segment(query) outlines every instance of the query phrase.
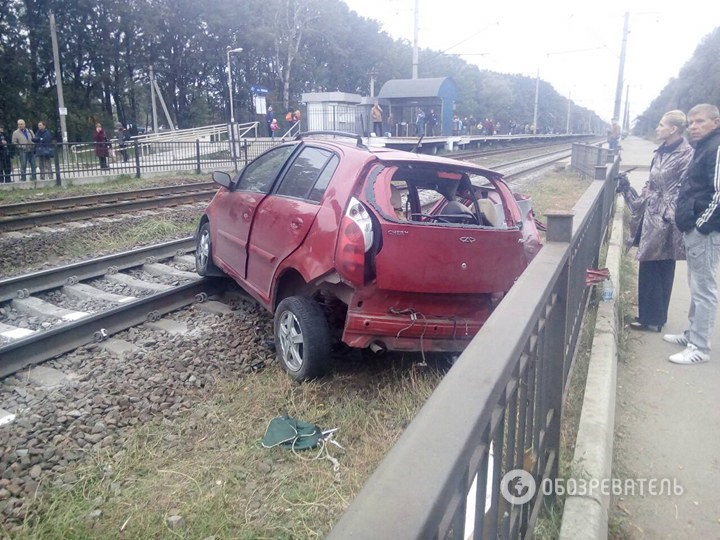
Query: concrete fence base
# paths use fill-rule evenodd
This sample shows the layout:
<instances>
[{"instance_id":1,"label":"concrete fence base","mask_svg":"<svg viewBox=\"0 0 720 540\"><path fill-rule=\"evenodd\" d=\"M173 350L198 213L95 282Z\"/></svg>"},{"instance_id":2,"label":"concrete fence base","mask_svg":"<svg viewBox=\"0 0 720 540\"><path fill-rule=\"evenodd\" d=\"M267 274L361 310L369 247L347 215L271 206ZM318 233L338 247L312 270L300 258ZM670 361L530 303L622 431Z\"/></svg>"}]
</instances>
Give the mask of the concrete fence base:
<instances>
[{"instance_id":1,"label":"concrete fence base","mask_svg":"<svg viewBox=\"0 0 720 540\"><path fill-rule=\"evenodd\" d=\"M566 495L560 535L560 540L603 540L607 539L610 498L608 487L611 481L613 448L617 365L617 332L620 327L619 312L620 273L623 243L623 223L624 203L620 198L617 202L606 260L606 266L610 272L614 293L612 301L601 302L598 309L591 354L583 403L571 469L571 477L577 481L578 493Z\"/></svg>"}]
</instances>

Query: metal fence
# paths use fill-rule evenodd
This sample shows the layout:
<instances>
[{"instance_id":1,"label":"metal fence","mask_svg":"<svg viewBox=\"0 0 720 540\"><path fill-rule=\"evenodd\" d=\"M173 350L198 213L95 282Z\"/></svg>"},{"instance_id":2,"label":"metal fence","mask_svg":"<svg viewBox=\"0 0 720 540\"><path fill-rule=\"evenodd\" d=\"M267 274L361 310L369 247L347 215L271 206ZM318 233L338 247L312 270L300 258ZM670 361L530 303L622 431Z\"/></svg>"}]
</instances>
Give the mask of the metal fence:
<instances>
[{"instance_id":1,"label":"metal fence","mask_svg":"<svg viewBox=\"0 0 720 540\"><path fill-rule=\"evenodd\" d=\"M545 499L540 489L525 504L512 504L501 495L501 482L510 490L517 488L518 471L526 470L540 487L544 479L555 480L558 470L562 406L591 290L585 284L586 268L596 266L615 204L615 175L620 164L617 159L603 179L592 183L573 209L574 214L548 214L547 242L446 376L330 533L329 538L417 538L529 538ZM529 490L527 483L518 486Z\"/></svg>"},{"instance_id":2,"label":"metal fence","mask_svg":"<svg viewBox=\"0 0 720 540\"><path fill-rule=\"evenodd\" d=\"M99 147L92 143L53 143L53 156L45 160L41 171L41 157L34 154L29 158L25 168L25 181L54 180L57 185L69 180L107 176L130 175L139 178L145 175L161 172L187 172L202 173L218 169L227 170L237 170L274 145L284 141L279 137L274 139L266 138L239 139L233 142L227 139L227 132L224 140L205 141L139 140L133 140L123 147L114 142ZM23 181L19 154L13 158L10 178L14 182Z\"/></svg>"},{"instance_id":3,"label":"metal fence","mask_svg":"<svg viewBox=\"0 0 720 540\"><path fill-rule=\"evenodd\" d=\"M606 164L614 160L614 154L608 149L600 146L581 143L573 143L572 148L571 163L571 167L575 170L586 176L596 179L600 179L604 177Z\"/></svg>"}]
</instances>

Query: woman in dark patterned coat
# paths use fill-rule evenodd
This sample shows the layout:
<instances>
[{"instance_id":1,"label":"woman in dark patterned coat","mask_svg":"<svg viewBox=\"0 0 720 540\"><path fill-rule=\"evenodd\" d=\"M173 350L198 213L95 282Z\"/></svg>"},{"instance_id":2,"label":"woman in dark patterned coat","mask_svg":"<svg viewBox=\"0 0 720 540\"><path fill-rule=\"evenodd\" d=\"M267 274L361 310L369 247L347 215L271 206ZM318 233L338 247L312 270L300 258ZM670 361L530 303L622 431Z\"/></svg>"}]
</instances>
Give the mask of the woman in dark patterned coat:
<instances>
[{"instance_id":1,"label":"woman in dark patterned coat","mask_svg":"<svg viewBox=\"0 0 720 540\"><path fill-rule=\"evenodd\" d=\"M639 262L638 287L638 315L630 327L636 330L650 330L660 332L666 322L674 277L676 260L686 259L682 235L675 225L675 209L680 182L693 155L693 149L683 137L686 124L686 116L682 111L674 110L664 114L656 129L656 136L662 143L655 151L650 167L649 177L639 197L630 203L633 214L633 221L630 229L633 236L633 245L637 246L637 258Z\"/></svg>"},{"instance_id":2,"label":"woman in dark patterned coat","mask_svg":"<svg viewBox=\"0 0 720 540\"><path fill-rule=\"evenodd\" d=\"M109 169L108 159L110 148L110 144L101 123L96 123L96 129L93 135L93 138L95 142L95 153L99 160L101 169Z\"/></svg>"}]
</instances>

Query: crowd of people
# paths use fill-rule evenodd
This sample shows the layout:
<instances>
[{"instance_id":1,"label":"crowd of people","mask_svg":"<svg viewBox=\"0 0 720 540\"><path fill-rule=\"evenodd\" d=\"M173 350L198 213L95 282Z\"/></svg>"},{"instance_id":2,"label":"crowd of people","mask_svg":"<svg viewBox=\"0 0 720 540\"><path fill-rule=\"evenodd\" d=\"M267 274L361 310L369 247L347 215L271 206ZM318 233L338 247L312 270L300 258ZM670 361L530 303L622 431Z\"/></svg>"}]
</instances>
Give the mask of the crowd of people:
<instances>
[{"instance_id":1,"label":"crowd of people","mask_svg":"<svg viewBox=\"0 0 720 540\"><path fill-rule=\"evenodd\" d=\"M385 109L376 98L369 111L369 122L365 129L367 135L379 137L384 136L424 136L428 137L452 135L499 135L532 134L537 133L550 134L554 131L548 127L537 131L531 123L524 124L511 120L504 124L491 118L477 119L473 116L461 116L457 114L452 115L451 127L444 128L442 119L434 107L419 107L403 111L402 118L395 118L392 110ZM301 114L299 109L289 108L284 116L277 117L272 106L268 106L264 118L266 137L274 138L280 133L294 133L294 128L300 122ZM411 117L407 119L408 111Z\"/></svg>"},{"instance_id":2,"label":"crowd of people","mask_svg":"<svg viewBox=\"0 0 720 540\"><path fill-rule=\"evenodd\" d=\"M13 183L13 158L17 157L17 163L19 170L20 182L26 182L29 172L30 180L34 181L38 179L38 172L40 180L52 179L56 145L54 136L44 121L38 121L36 132L26 125L24 119L18 119L17 124L17 129L10 134L6 133L4 125L0 123L0 183ZM115 138L118 150L117 155L113 147L113 142L106 134L101 123L96 123L93 135L94 145L94 152L98 160L101 169L109 169L108 159L122 159L124 163L129 161L128 147L130 140L130 132L120 123L116 123Z\"/></svg>"},{"instance_id":3,"label":"crowd of people","mask_svg":"<svg viewBox=\"0 0 720 540\"><path fill-rule=\"evenodd\" d=\"M408 129L406 134L401 128L400 132L391 112L386 115L379 103L376 100L371 110L372 128L371 133L376 136L385 135L389 132L392 137L400 134L413 136L470 135L499 135L528 134L534 133L534 127L528 123L522 125L514 121L510 121L504 126L498 121L488 118L477 120L474 116L462 117L457 114L452 115L451 132L443 131L442 122L434 108L425 108L419 107L415 110L414 117L407 123L411 129ZM552 130L545 129L542 133L552 133Z\"/></svg>"}]
</instances>

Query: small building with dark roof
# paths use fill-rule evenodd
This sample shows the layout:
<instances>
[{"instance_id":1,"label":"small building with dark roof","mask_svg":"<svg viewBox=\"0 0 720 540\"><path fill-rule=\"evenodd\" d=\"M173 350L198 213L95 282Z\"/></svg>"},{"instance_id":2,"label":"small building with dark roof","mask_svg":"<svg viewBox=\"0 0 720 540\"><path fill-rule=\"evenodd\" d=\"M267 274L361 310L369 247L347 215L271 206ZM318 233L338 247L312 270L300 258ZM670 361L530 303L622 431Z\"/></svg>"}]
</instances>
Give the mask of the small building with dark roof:
<instances>
[{"instance_id":1,"label":"small building with dark roof","mask_svg":"<svg viewBox=\"0 0 720 540\"><path fill-rule=\"evenodd\" d=\"M452 134L452 124L455 101L457 97L457 87L453 79L449 77L440 78L406 79L395 79L387 81L376 97L388 104L387 114L392 115L390 128L393 136L414 136L417 113L422 109L426 116L426 121L433 110L437 119L437 124L432 135L436 136Z\"/></svg>"}]
</instances>

